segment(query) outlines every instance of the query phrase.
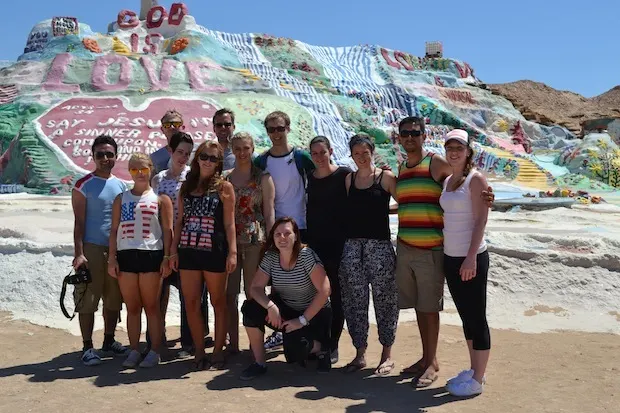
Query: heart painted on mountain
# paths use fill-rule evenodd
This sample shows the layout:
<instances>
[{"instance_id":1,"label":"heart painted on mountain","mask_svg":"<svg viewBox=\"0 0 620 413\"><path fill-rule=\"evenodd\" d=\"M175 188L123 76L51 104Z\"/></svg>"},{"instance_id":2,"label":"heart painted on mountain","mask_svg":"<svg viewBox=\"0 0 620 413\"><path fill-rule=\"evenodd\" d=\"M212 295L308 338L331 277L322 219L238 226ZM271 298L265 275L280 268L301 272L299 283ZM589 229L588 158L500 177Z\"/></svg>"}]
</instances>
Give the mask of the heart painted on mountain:
<instances>
[{"instance_id":1,"label":"heart painted on mountain","mask_svg":"<svg viewBox=\"0 0 620 413\"><path fill-rule=\"evenodd\" d=\"M70 170L84 174L93 171L95 167L91 151L92 143L97 136L105 134L113 137L118 145L118 155L113 174L126 181L132 180L128 171L128 161L132 154L138 152L150 154L165 146L167 142L161 128L160 118L170 109L174 109L182 114L185 124L185 132L191 134L196 144L215 137L212 125L212 117L217 109L214 104L203 100L160 98L148 99L142 105L133 107L123 98L96 98L71 98L53 107L35 120L37 132L45 143L52 149L62 163Z\"/></svg>"}]
</instances>

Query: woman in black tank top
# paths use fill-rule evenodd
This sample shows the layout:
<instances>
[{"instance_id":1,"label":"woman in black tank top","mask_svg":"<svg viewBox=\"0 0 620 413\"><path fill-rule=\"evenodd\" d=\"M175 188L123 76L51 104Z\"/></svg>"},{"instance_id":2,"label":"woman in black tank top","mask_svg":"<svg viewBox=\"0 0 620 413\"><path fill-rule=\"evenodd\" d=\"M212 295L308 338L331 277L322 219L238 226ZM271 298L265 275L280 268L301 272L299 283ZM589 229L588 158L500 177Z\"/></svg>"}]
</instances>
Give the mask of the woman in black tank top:
<instances>
[{"instance_id":1,"label":"woman in black tank top","mask_svg":"<svg viewBox=\"0 0 620 413\"><path fill-rule=\"evenodd\" d=\"M323 136L317 136L311 140L309 149L316 168L308 177L307 192L307 207L308 245L316 252L324 266L331 285L331 293L330 297L332 308L331 339L330 347L332 364L336 363L339 357L338 350L339 342L345 322L341 299L341 290L338 275L338 270L346 237L345 219L347 212L347 194L345 184L346 177L351 173L351 169L347 167L339 167L329 161L333 152L329 139Z\"/></svg>"},{"instance_id":2,"label":"woman in black tank top","mask_svg":"<svg viewBox=\"0 0 620 413\"><path fill-rule=\"evenodd\" d=\"M399 310L395 273L395 254L391 239L389 224L389 204L391 195L395 197L396 177L389 171L384 171L372 165L372 156L374 152L374 144L366 134L357 134L349 142L352 156L358 168L357 172L348 175L345 182L347 191L346 239L339 270L339 278L342 291L343 307L349 333L357 352L355 359L345 367L346 371L351 373L367 366L365 357L369 325L368 318L369 295L371 286L379 336L379 340L383 347L381 359L375 373L381 375L389 374L395 366L391 356L391 348L394 342Z\"/></svg>"}]
</instances>

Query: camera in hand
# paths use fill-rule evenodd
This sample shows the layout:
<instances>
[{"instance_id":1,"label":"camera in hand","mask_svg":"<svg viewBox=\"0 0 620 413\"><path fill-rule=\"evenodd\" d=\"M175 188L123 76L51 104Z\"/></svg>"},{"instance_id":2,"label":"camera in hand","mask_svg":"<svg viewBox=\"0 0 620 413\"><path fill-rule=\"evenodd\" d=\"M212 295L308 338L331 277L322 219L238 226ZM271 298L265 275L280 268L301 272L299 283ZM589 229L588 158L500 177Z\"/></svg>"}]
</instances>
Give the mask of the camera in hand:
<instances>
[{"instance_id":1,"label":"camera in hand","mask_svg":"<svg viewBox=\"0 0 620 413\"><path fill-rule=\"evenodd\" d=\"M89 283L91 282L91 275L89 270L86 266L81 266L76 270L75 274L71 274L67 275L65 279L67 284L76 285L76 284Z\"/></svg>"},{"instance_id":2,"label":"camera in hand","mask_svg":"<svg viewBox=\"0 0 620 413\"><path fill-rule=\"evenodd\" d=\"M71 321L75 315L75 310L73 315L69 315L65 307L64 302L64 297L65 299L67 285L74 285L86 284L91 283L92 280L90 271L84 264L76 270L74 274L70 273L64 277L63 282L62 289L61 287L60 304L61 310L65 316ZM83 291L79 300L76 304L76 308L83 298L85 290Z\"/></svg>"}]
</instances>

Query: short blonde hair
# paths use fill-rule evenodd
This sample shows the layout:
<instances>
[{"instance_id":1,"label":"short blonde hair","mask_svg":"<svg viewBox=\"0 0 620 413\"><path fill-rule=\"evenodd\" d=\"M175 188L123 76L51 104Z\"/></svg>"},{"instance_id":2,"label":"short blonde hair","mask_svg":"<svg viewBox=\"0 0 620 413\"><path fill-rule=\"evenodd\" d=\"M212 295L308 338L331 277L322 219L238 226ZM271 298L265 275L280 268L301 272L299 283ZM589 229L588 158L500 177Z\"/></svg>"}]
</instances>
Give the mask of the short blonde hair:
<instances>
[{"instance_id":1,"label":"short blonde hair","mask_svg":"<svg viewBox=\"0 0 620 413\"><path fill-rule=\"evenodd\" d=\"M147 155L143 153L133 153L128 162L128 166L129 165L133 162L139 162L143 161L143 162L147 163L148 167L152 170L154 169L154 166L150 156Z\"/></svg>"}]
</instances>

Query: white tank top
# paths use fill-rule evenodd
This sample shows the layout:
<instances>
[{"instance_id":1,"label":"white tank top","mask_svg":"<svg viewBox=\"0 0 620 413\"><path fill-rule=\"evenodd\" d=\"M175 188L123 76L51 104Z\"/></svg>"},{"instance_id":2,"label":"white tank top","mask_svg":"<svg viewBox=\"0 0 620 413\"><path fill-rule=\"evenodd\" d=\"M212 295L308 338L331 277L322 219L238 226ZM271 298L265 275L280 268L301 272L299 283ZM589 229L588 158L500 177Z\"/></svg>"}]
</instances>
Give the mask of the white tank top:
<instances>
[{"instance_id":1,"label":"white tank top","mask_svg":"<svg viewBox=\"0 0 620 413\"><path fill-rule=\"evenodd\" d=\"M121 212L120 223L117 233L117 251L136 249L141 250L163 250L163 244L162 230L159 218L159 202L157 194L152 190L140 196L133 195L130 190L123 192L121 203Z\"/></svg>"},{"instance_id":2,"label":"white tank top","mask_svg":"<svg viewBox=\"0 0 620 413\"><path fill-rule=\"evenodd\" d=\"M443 191L440 197L440 204L444 212L444 253L449 256L454 257L466 257L471 243L474 225L474 217L470 189L470 181L477 172L472 169L465 181L461 186L454 191L447 191L447 185L452 175L445 179L443 187ZM483 237L477 253L479 254L485 251L487 247Z\"/></svg>"}]
</instances>

